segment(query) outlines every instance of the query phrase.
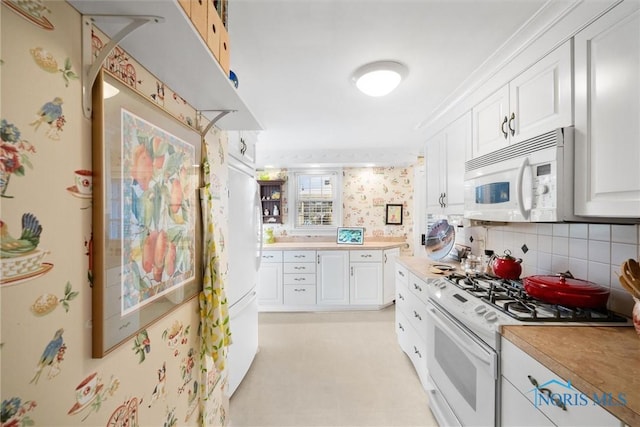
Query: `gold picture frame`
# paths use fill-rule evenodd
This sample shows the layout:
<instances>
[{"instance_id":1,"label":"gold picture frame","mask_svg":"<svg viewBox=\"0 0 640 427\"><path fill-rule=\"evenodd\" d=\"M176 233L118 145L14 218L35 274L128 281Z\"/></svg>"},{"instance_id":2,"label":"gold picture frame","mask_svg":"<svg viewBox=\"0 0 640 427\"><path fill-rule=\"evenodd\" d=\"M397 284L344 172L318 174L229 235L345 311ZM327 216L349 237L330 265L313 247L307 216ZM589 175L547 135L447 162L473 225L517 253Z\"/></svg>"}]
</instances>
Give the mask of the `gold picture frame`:
<instances>
[{"instance_id":1,"label":"gold picture frame","mask_svg":"<svg viewBox=\"0 0 640 427\"><path fill-rule=\"evenodd\" d=\"M93 92L93 238L90 259L90 275L92 282L92 306L93 324L92 357L101 358L148 326L198 294L201 286L201 227L200 201L198 195L200 184L201 136L132 89L103 70L96 81ZM118 90L116 96L108 97L105 87Z\"/></svg>"}]
</instances>

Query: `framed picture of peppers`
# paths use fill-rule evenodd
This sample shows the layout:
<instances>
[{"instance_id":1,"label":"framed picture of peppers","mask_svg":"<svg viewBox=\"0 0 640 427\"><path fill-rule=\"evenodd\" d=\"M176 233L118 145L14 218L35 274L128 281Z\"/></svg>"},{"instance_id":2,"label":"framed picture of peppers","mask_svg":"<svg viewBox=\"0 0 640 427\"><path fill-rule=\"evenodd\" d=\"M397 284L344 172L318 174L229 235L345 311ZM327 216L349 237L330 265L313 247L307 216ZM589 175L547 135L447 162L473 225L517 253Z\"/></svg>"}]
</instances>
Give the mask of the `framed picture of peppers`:
<instances>
[{"instance_id":1,"label":"framed picture of peppers","mask_svg":"<svg viewBox=\"0 0 640 427\"><path fill-rule=\"evenodd\" d=\"M200 235L200 206L197 194L200 185L201 139L199 133L183 124L115 78L104 71L94 86L93 101L93 246L92 263L93 357L101 357L198 293L201 258ZM106 85L118 89L115 96L106 98L103 93Z\"/></svg>"}]
</instances>

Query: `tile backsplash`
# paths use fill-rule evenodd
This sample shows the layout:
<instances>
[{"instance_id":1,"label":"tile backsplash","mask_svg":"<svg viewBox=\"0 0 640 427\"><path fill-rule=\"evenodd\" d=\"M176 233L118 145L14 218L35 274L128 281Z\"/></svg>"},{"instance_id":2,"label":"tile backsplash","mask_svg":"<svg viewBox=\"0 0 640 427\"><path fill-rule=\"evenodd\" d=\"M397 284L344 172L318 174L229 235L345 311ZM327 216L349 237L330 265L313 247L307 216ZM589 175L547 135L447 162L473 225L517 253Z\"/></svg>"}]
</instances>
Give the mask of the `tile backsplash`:
<instances>
[{"instance_id":1,"label":"tile backsplash","mask_svg":"<svg viewBox=\"0 0 640 427\"><path fill-rule=\"evenodd\" d=\"M537 274L553 274L569 271L577 278L587 280L610 289L609 309L630 316L634 300L621 286L618 279L621 264L628 258L640 259L640 225L632 225L571 223L549 224L526 224L485 226L465 227L463 231L466 244L471 246L473 254L482 254L485 249L491 249L497 254L503 254L506 249L510 250L512 255L523 260L522 264L523 268L522 277Z\"/></svg>"}]
</instances>

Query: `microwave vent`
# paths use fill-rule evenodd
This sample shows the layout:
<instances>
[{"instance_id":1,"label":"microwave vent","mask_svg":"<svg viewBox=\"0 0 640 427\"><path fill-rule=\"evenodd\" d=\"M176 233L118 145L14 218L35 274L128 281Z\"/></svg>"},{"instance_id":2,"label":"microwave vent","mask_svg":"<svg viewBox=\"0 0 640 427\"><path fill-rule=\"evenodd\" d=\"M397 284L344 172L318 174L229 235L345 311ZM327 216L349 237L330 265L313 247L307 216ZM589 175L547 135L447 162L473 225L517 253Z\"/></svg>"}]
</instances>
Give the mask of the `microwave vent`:
<instances>
[{"instance_id":1,"label":"microwave vent","mask_svg":"<svg viewBox=\"0 0 640 427\"><path fill-rule=\"evenodd\" d=\"M510 146L495 151L465 162L465 172L467 172L515 158L519 158L538 151L562 145L563 141L562 134L562 129L557 129Z\"/></svg>"}]
</instances>

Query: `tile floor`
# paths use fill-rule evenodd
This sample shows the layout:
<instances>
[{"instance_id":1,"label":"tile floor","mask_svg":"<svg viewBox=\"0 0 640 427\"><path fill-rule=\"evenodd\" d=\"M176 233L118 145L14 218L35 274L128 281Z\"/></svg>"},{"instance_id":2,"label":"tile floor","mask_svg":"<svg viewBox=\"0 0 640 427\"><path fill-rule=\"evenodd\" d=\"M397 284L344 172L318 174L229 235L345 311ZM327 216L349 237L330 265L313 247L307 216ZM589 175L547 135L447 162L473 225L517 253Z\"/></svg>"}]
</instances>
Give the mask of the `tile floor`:
<instances>
[{"instance_id":1,"label":"tile floor","mask_svg":"<svg viewBox=\"0 0 640 427\"><path fill-rule=\"evenodd\" d=\"M379 311L325 312L321 313L260 313L259 322L260 345L259 351L249 372L230 400L231 427L252 426L409 426L418 427L437 426L428 407L428 399L408 358L398 346L394 329L394 305Z\"/></svg>"}]
</instances>

